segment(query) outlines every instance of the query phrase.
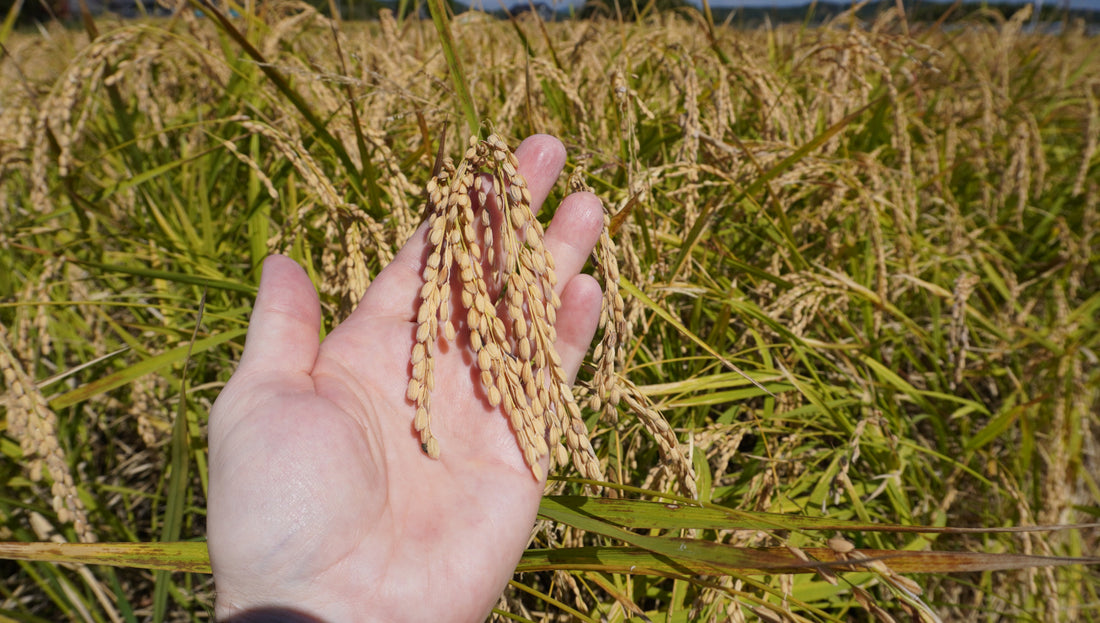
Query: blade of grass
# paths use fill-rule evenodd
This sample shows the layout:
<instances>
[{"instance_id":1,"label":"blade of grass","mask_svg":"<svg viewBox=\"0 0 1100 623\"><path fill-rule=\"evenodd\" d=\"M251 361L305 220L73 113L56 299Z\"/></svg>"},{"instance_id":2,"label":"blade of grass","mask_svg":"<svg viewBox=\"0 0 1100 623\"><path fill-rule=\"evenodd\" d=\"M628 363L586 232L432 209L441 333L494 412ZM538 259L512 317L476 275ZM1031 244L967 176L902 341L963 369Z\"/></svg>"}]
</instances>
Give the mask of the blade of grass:
<instances>
[{"instance_id":1,"label":"blade of grass","mask_svg":"<svg viewBox=\"0 0 1100 623\"><path fill-rule=\"evenodd\" d=\"M540 512L579 514L626 529L647 530L668 530L689 529L712 530L800 530L929 534L974 534L1051 532L1065 530L1083 530L1100 527L1100 523L1086 524L979 528L967 528L944 526L901 525L733 509L717 505L684 505L637 500L575 496L548 496L540 501Z\"/></svg>"},{"instance_id":2,"label":"blade of grass","mask_svg":"<svg viewBox=\"0 0 1100 623\"><path fill-rule=\"evenodd\" d=\"M509 581L509 585L515 589L526 593L571 615L575 620L590 623L597 623L597 620L592 618L543 592L537 590L522 583L514 581Z\"/></svg>"},{"instance_id":3,"label":"blade of grass","mask_svg":"<svg viewBox=\"0 0 1100 623\"><path fill-rule=\"evenodd\" d=\"M830 548L800 548L812 560L804 561L786 548L742 549L744 567L726 568L732 572L762 574L813 573L823 568L839 571L862 571L875 562L885 562L894 573L956 573L1011 570L1072 565L1100 565L1100 558L1083 558L964 552L946 552L861 549L853 550L869 558L862 560L846 559ZM716 570L712 564L692 558L672 558L641 547L596 546L564 549L528 549L517 566L516 573L557 570L587 570L615 573L677 577L694 574L713 575Z\"/></svg>"},{"instance_id":4,"label":"blade of grass","mask_svg":"<svg viewBox=\"0 0 1100 623\"><path fill-rule=\"evenodd\" d=\"M474 101L469 91L464 73L456 53L450 26L450 17L443 0L427 0L429 9L449 71L453 85L455 89L459 116L465 118L467 125L467 136L476 136L483 138L481 125Z\"/></svg>"},{"instance_id":5,"label":"blade of grass","mask_svg":"<svg viewBox=\"0 0 1100 623\"><path fill-rule=\"evenodd\" d=\"M100 565L141 569L207 574L211 572L206 542L84 543L33 543L0 542L0 559L11 560Z\"/></svg>"},{"instance_id":6,"label":"blade of grass","mask_svg":"<svg viewBox=\"0 0 1100 623\"><path fill-rule=\"evenodd\" d=\"M225 332L178 347L133 365L127 368L76 388L50 400L49 404L52 409L59 410L83 401L107 391L127 384L139 377L185 359L189 353L200 353L244 335L248 329L241 328Z\"/></svg>"},{"instance_id":7,"label":"blade of grass","mask_svg":"<svg viewBox=\"0 0 1100 623\"><path fill-rule=\"evenodd\" d=\"M188 372L192 359L192 352L201 325L206 302L206 294L205 289L200 299L194 329L185 354L179 382L178 405L171 435L170 466L164 515L160 538L161 542L171 542L178 541L182 532L187 501L187 493L189 486L190 439L187 422L187 384ZM154 621L163 621L166 614L171 577L168 571L156 571L153 601Z\"/></svg>"},{"instance_id":8,"label":"blade of grass","mask_svg":"<svg viewBox=\"0 0 1100 623\"><path fill-rule=\"evenodd\" d=\"M15 0L9 8L2 25L0 25L0 47L2 47L6 42L20 13L24 0ZM7 54L6 47L3 51L6 56Z\"/></svg>"},{"instance_id":9,"label":"blade of grass","mask_svg":"<svg viewBox=\"0 0 1100 623\"><path fill-rule=\"evenodd\" d=\"M659 305L633 284L628 281L625 277L621 275L619 285L624 291L637 299L647 307L651 309L662 319L671 325L678 331L728 368L741 376L767 395L775 397L765 386L751 377L715 350L706 342L694 334L670 313Z\"/></svg>"},{"instance_id":10,"label":"blade of grass","mask_svg":"<svg viewBox=\"0 0 1100 623\"><path fill-rule=\"evenodd\" d=\"M206 288L232 291L252 295L256 294L256 286L235 282L204 277L176 272L109 264L75 258L65 258L75 263L105 272L114 272L155 279L159 279L198 286Z\"/></svg>"}]
</instances>

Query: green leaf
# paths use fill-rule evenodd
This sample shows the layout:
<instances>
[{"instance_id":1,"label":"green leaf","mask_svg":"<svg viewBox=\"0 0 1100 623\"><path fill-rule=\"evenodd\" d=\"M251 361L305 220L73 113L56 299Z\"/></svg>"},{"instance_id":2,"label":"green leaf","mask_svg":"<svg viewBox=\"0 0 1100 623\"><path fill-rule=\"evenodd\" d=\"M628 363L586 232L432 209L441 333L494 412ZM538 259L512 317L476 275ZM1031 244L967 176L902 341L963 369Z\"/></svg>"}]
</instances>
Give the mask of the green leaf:
<instances>
[{"instance_id":1,"label":"green leaf","mask_svg":"<svg viewBox=\"0 0 1100 623\"><path fill-rule=\"evenodd\" d=\"M481 135L481 126L473 98L470 93L462 67L458 57L455 52L455 46L450 28L450 18L443 0L427 0L428 5L432 20L438 35L440 44L456 94L456 104L461 112L465 117L467 125L467 135Z\"/></svg>"},{"instance_id":2,"label":"green leaf","mask_svg":"<svg viewBox=\"0 0 1100 623\"><path fill-rule=\"evenodd\" d=\"M176 272L108 264L78 259L70 259L75 263L100 270L104 272L114 272L155 279L161 279L177 283L189 284L213 289L231 291L254 295L257 291L256 287L251 285Z\"/></svg>"},{"instance_id":3,"label":"green leaf","mask_svg":"<svg viewBox=\"0 0 1100 623\"><path fill-rule=\"evenodd\" d=\"M0 25L0 46L5 43L13 28L22 7L24 0L15 0L9 8L2 25Z\"/></svg>"},{"instance_id":4,"label":"green leaf","mask_svg":"<svg viewBox=\"0 0 1100 623\"><path fill-rule=\"evenodd\" d=\"M206 542L115 543L26 543L0 542L0 559L62 563L93 564L144 569L207 574L211 572Z\"/></svg>"},{"instance_id":5,"label":"green leaf","mask_svg":"<svg viewBox=\"0 0 1100 623\"><path fill-rule=\"evenodd\" d=\"M170 447L170 471L168 477L167 495L160 540L164 542L178 541L182 532L187 502L190 466L189 435L187 420L187 380L195 339L201 326L206 300L205 290L199 304L194 328L184 359L184 365L180 375L179 388L179 399L172 431ZM171 579L167 571L158 571L155 576L153 607L155 621L162 621L166 613Z\"/></svg>"},{"instance_id":6,"label":"green leaf","mask_svg":"<svg viewBox=\"0 0 1100 623\"><path fill-rule=\"evenodd\" d=\"M957 573L1012 570L1029 568L1074 565L1100 565L1100 558L1039 556L969 552L949 552L858 549L852 551L867 557L863 562L843 558L836 552L827 548L801 548L810 560L803 560L786 548L743 548L706 542L711 549L724 548L739 551L737 556L743 566L722 568L729 573L763 574L812 573L825 568L837 571L865 571L875 562L884 562L893 573ZM644 548L607 546L554 549L535 549L526 551L516 569L517 573L556 570L589 570L610 573L680 577L688 575L715 575L717 567L707 561L693 557L670 558Z\"/></svg>"},{"instance_id":7,"label":"green leaf","mask_svg":"<svg viewBox=\"0 0 1100 623\"><path fill-rule=\"evenodd\" d=\"M239 328L202 339L190 344L186 344L145 360L120 371L101 378L58 396L49 401L50 408L59 410L110 390L127 384L135 379L164 367L183 360L187 357L189 352L200 353L244 335L248 328Z\"/></svg>"},{"instance_id":8,"label":"green leaf","mask_svg":"<svg viewBox=\"0 0 1100 623\"><path fill-rule=\"evenodd\" d=\"M651 309L661 318L670 324L678 331L728 368L747 380L767 395L774 396L766 387L747 374L714 349L705 341L696 335L671 314L624 277L620 277L619 284L622 289Z\"/></svg>"}]
</instances>

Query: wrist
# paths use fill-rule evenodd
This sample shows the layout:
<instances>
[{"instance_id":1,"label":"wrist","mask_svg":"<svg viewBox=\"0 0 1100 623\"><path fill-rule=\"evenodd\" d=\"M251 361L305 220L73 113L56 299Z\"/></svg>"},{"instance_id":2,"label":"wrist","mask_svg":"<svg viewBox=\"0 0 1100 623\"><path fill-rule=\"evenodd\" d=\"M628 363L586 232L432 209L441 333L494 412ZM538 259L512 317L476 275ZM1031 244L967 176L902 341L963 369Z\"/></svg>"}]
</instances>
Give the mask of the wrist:
<instances>
[{"instance_id":1,"label":"wrist","mask_svg":"<svg viewBox=\"0 0 1100 623\"><path fill-rule=\"evenodd\" d=\"M271 608L258 608L236 613L227 617L217 617L218 623L326 623L321 619L300 611L287 608L269 607Z\"/></svg>"}]
</instances>

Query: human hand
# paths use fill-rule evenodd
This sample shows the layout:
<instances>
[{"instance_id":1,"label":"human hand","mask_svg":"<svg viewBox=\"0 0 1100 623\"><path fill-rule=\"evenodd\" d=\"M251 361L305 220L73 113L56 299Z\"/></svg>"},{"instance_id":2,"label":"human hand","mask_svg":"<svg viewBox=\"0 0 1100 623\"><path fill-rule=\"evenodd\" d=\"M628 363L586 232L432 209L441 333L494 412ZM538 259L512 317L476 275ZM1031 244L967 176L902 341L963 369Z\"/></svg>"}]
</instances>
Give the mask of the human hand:
<instances>
[{"instance_id":1,"label":"human hand","mask_svg":"<svg viewBox=\"0 0 1100 623\"><path fill-rule=\"evenodd\" d=\"M421 226L393 261L373 281L355 312L319 344L320 310L316 292L303 270L285 256L267 258L240 366L213 405L210 420L208 543L217 591L216 614L219 620L281 620L337 622L392 621L483 621L510 578L528 540L545 482L534 480L500 407L490 408L480 388L477 367L464 340L437 347L431 428L442 450L438 461L425 456L413 426L414 408L406 397L422 269L426 258L426 226ZM546 233L545 244L554 257L562 306L558 313L556 347L571 383L596 329L601 299L599 284L579 272L599 236L604 217L598 197L579 192L564 199ZM532 136L515 152L537 212L563 168L566 153L560 142L548 136Z\"/></svg>"}]
</instances>

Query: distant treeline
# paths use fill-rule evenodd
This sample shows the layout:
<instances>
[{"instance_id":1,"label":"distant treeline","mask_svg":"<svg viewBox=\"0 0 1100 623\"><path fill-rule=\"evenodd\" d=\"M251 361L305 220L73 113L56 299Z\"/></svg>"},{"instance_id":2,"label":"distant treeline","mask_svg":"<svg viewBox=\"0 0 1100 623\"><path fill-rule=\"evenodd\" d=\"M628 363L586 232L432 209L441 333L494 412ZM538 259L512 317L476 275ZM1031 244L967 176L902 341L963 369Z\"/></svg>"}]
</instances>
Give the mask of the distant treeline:
<instances>
[{"instance_id":1,"label":"distant treeline","mask_svg":"<svg viewBox=\"0 0 1100 623\"><path fill-rule=\"evenodd\" d=\"M818 24L830 21L848 10L848 5L826 3L785 8L711 8L715 23L728 21L735 26L755 27L767 23L805 23ZM954 4L922 1L903 1L906 17L910 23L953 23L973 19L981 14L987 18L999 15L1006 20L1030 4L1022 2L990 4L971 2ZM1036 20L1041 23L1070 23L1078 19L1090 24L1100 24L1100 11L1075 9L1069 10L1052 3L1042 5ZM855 18L870 22L885 11L896 8L897 3L892 0L883 0L866 4L855 12Z\"/></svg>"},{"instance_id":2,"label":"distant treeline","mask_svg":"<svg viewBox=\"0 0 1100 623\"><path fill-rule=\"evenodd\" d=\"M489 12L500 19L525 16L533 11L545 20L588 19L599 18L633 20L657 13L699 10L698 0L691 2L687 0L587 0L579 8L564 4L555 11L548 0L503 0L509 9ZM767 24L798 23L819 24L830 21L849 10L850 4L824 2L812 3L808 0L804 5L784 8L762 7L710 7L715 23L728 23L740 27L755 27ZM932 2L925 0L902 0L908 20L913 23L955 22L973 19L980 14L987 19L998 14L1006 19L1028 6L1029 2L997 3L984 3L969 1L964 3ZM382 8L388 8L399 14L420 14L428 18L426 3L422 0L393 1L385 0L335 0L344 19L375 17ZM1047 1L1043 3L1036 20L1042 23L1071 23L1077 19L1089 24L1100 24L1100 10L1065 9L1060 3ZM881 0L867 3L854 13L858 20L873 20L884 12L898 7L896 0ZM444 0L456 14L472 10L465 3L452 0ZM331 0L307 0L327 15L332 5Z\"/></svg>"},{"instance_id":3,"label":"distant treeline","mask_svg":"<svg viewBox=\"0 0 1100 623\"><path fill-rule=\"evenodd\" d=\"M798 23L821 24L834 19L850 9L850 5L824 2L814 3L807 1L804 5L784 8L766 7L711 7L711 15L716 23L728 23L740 27L757 27L766 24ZM1024 2L989 4L975 2L953 3L903 0L907 20L913 23L949 23L972 19L980 13L988 17L999 15L1006 19L1031 4ZM639 0L636 5L627 0L588 0L580 10L558 10L558 18L578 17L585 19L597 17L636 19L638 14L645 15L655 12L677 11L697 7L684 0L655 0L651 4ZM1038 12L1037 21L1041 23L1070 23L1079 19L1089 24L1100 24L1100 10L1067 9L1054 3L1045 3ZM870 22L886 11L897 7L895 0L882 0L868 3L855 11L854 18Z\"/></svg>"},{"instance_id":4,"label":"distant treeline","mask_svg":"<svg viewBox=\"0 0 1100 623\"><path fill-rule=\"evenodd\" d=\"M534 11L544 20L589 19L620 19L631 21L658 13L681 12L699 8L685 0L588 0L579 7L565 6L555 11L547 1L512 0L510 8L489 13L499 18L521 17ZM787 23L821 24L834 19L850 9L848 4L808 3L801 6L781 8L767 7L710 7L714 22L747 28ZM1027 6L1024 2L991 4L972 2L951 4L938 2L903 0L907 18L912 23L952 23L973 19L979 14L987 18L999 14L1006 19ZM374 19L385 8L403 16L428 16L425 0L306 0L322 13L329 15L335 6L342 19ZM53 19L69 20L79 17L75 0L40 0L23 2L18 19L18 23L44 22ZM1037 22L1045 24L1068 24L1078 21L1100 26L1100 10L1068 9L1053 2L1043 4L1036 18ZM150 14L165 14L165 9L152 0L92 0L89 4L95 12L106 11L129 17ZM866 3L854 13L856 19L869 21L898 5L893 0ZM471 11L470 7L454 0L445 0L455 14ZM0 20L10 12L15 0L0 0Z\"/></svg>"}]
</instances>

